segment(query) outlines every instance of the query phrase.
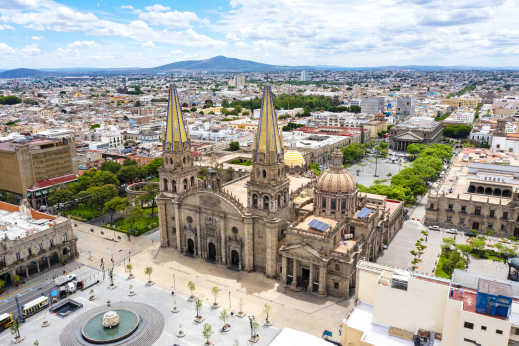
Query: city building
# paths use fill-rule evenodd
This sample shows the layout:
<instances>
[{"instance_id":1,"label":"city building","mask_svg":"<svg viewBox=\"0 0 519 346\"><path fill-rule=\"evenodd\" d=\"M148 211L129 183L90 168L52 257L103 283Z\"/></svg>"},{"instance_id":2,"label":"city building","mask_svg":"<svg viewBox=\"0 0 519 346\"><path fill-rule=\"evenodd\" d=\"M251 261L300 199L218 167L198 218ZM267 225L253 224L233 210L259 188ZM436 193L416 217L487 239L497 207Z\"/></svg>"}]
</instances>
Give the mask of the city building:
<instances>
[{"instance_id":1,"label":"city building","mask_svg":"<svg viewBox=\"0 0 519 346\"><path fill-rule=\"evenodd\" d=\"M368 97L366 98L362 98L360 102L360 105L362 113L372 114L376 114L380 112L384 112L385 101L385 97Z\"/></svg>"},{"instance_id":2,"label":"city building","mask_svg":"<svg viewBox=\"0 0 519 346\"><path fill-rule=\"evenodd\" d=\"M66 138L59 140L40 139L36 137L24 137L22 140L0 143L0 177L0 191L8 192L27 197L34 209L45 203L48 192L52 186L66 183L76 180L76 173L73 161L75 151L74 144Z\"/></svg>"},{"instance_id":3,"label":"city building","mask_svg":"<svg viewBox=\"0 0 519 346\"><path fill-rule=\"evenodd\" d=\"M409 144L416 143L428 144L440 142L442 135L442 127L441 123L437 122L432 118L426 117L412 117L397 124L390 129L389 143L389 147L394 150L402 151L406 151Z\"/></svg>"},{"instance_id":4,"label":"city building","mask_svg":"<svg viewBox=\"0 0 519 346\"><path fill-rule=\"evenodd\" d=\"M398 95L396 99L396 110L397 116L413 116L415 115L416 107L416 97L415 95L411 95L407 94L409 95Z\"/></svg>"},{"instance_id":5,"label":"city building","mask_svg":"<svg viewBox=\"0 0 519 346\"><path fill-rule=\"evenodd\" d=\"M403 203L387 199L383 196L359 193L353 177L343 166L341 153L335 150L332 166L323 173L318 181L301 175L289 175L286 168L283 142L278 126L271 88L266 86L263 94L261 112L252 152L252 166L250 174L224 185L220 171L214 170L203 180L198 179L198 170L193 164L191 139L182 115L175 86L170 89L162 167L159 171L160 181L160 192L157 198L162 247L170 247L188 256L200 257L207 261L223 264L234 270L263 272L268 278L281 278L282 283L292 289L344 297L348 297L355 280L355 264L360 257L376 258L384 244L388 244L403 223ZM294 203L304 198L306 203Z\"/></svg>"},{"instance_id":6,"label":"city building","mask_svg":"<svg viewBox=\"0 0 519 346\"><path fill-rule=\"evenodd\" d=\"M63 217L57 217L45 214L31 209L27 201L22 199L22 205L18 206L0 201L0 236L3 245L0 249L0 278L8 284L15 284L17 276L26 280L33 274L50 269L52 266L65 263L68 258L73 258L79 256L76 244L77 240L73 233L71 221Z\"/></svg>"},{"instance_id":7,"label":"city building","mask_svg":"<svg viewBox=\"0 0 519 346\"><path fill-rule=\"evenodd\" d=\"M303 70L302 72L301 70L300 77L300 81L304 81L302 82L308 81L308 78L307 71Z\"/></svg>"},{"instance_id":8,"label":"city building","mask_svg":"<svg viewBox=\"0 0 519 346\"><path fill-rule=\"evenodd\" d=\"M360 346L377 345L443 345L447 346L492 345L519 345L519 283L487 277L478 274L455 269L451 280L444 279L373 263L362 261L357 264L357 277L355 295L357 303L352 312L342 323L342 345Z\"/></svg>"},{"instance_id":9,"label":"city building","mask_svg":"<svg viewBox=\"0 0 519 346\"><path fill-rule=\"evenodd\" d=\"M475 109L480 101L481 100L477 98L465 97L456 97L452 98L445 98L441 100L442 104L447 105L452 108L455 109L462 107L465 107Z\"/></svg>"}]
</instances>

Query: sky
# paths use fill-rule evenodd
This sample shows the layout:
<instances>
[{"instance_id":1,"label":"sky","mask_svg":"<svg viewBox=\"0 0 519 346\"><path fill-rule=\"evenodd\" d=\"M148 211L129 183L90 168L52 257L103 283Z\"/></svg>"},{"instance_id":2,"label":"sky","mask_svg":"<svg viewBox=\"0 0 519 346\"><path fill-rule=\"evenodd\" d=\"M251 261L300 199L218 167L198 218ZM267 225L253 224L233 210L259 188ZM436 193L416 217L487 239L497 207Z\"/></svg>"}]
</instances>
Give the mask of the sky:
<instances>
[{"instance_id":1,"label":"sky","mask_svg":"<svg viewBox=\"0 0 519 346\"><path fill-rule=\"evenodd\" d=\"M97 67L153 67L181 60L203 59L218 55L280 65L327 65L351 67L395 65L428 65L519 66L519 0L234 0L173 0L167 1L119 0L0 0L0 69L20 68Z\"/></svg>"}]
</instances>

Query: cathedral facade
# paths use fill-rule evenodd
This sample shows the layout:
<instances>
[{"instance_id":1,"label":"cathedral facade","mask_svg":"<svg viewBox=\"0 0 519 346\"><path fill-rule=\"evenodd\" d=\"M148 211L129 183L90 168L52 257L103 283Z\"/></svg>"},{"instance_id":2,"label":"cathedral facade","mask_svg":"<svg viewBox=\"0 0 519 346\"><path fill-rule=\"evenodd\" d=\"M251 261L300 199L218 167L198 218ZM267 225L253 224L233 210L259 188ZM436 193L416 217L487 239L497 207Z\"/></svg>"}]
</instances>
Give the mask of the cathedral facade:
<instances>
[{"instance_id":1,"label":"cathedral facade","mask_svg":"<svg viewBox=\"0 0 519 346\"><path fill-rule=\"evenodd\" d=\"M234 270L263 272L267 277L280 279L285 286L297 290L305 290L323 295L347 296L354 285L355 264L360 257L375 259L383 245L388 243L401 226L403 218L403 203L391 201L382 196L359 193L353 177L343 166L341 153L335 153L334 164L317 180L289 174L284 162L284 148L277 121L272 92L269 86L265 87L252 157L253 164L251 175L224 184L219 170L212 168L204 179L198 179L198 168L194 166L189 132L182 115L176 88L170 87L162 167L159 171L160 181L160 192L157 198L162 247L171 247L188 256L199 257L209 262L221 264ZM313 194L302 205L293 202L304 189Z\"/></svg>"}]
</instances>

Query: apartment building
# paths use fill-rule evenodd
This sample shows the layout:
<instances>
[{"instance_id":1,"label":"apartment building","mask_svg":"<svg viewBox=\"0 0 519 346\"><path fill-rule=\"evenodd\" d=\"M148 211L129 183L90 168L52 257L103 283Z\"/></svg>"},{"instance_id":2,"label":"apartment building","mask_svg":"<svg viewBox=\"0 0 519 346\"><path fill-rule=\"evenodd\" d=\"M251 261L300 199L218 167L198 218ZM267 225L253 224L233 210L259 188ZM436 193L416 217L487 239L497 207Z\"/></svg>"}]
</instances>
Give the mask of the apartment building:
<instances>
[{"instance_id":1,"label":"apartment building","mask_svg":"<svg viewBox=\"0 0 519 346\"><path fill-rule=\"evenodd\" d=\"M342 345L356 346L379 345L423 345L464 346L483 345L487 346L512 345L519 345L519 283L492 278L456 269L451 280L444 279L364 261L360 261L357 266L356 277L355 309L342 321Z\"/></svg>"},{"instance_id":2,"label":"apartment building","mask_svg":"<svg viewBox=\"0 0 519 346\"><path fill-rule=\"evenodd\" d=\"M446 98L442 99L442 104L447 105L453 108L455 108L466 107L475 109L480 101L480 99L476 98L460 97L462 98Z\"/></svg>"}]
</instances>

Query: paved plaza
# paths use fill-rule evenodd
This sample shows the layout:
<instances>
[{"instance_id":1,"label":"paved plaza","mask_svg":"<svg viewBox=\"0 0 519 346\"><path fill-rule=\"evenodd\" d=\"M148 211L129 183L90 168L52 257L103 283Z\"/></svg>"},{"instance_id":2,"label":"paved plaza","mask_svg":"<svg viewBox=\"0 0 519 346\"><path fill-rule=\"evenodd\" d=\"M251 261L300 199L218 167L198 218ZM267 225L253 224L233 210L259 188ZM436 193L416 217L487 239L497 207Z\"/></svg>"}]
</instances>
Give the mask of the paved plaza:
<instances>
[{"instance_id":1,"label":"paved plaza","mask_svg":"<svg viewBox=\"0 0 519 346\"><path fill-rule=\"evenodd\" d=\"M379 183L389 185L391 180L391 177L409 165L409 162L403 159L401 164L397 161L393 162L390 158L379 158L377 161L374 157L368 156L360 162L348 167L347 168L351 174L355 177L356 182L365 186L370 186L375 184L375 180L387 180ZM377 174L375 177L375 170Z\"/></svg>"}]
</instances>

